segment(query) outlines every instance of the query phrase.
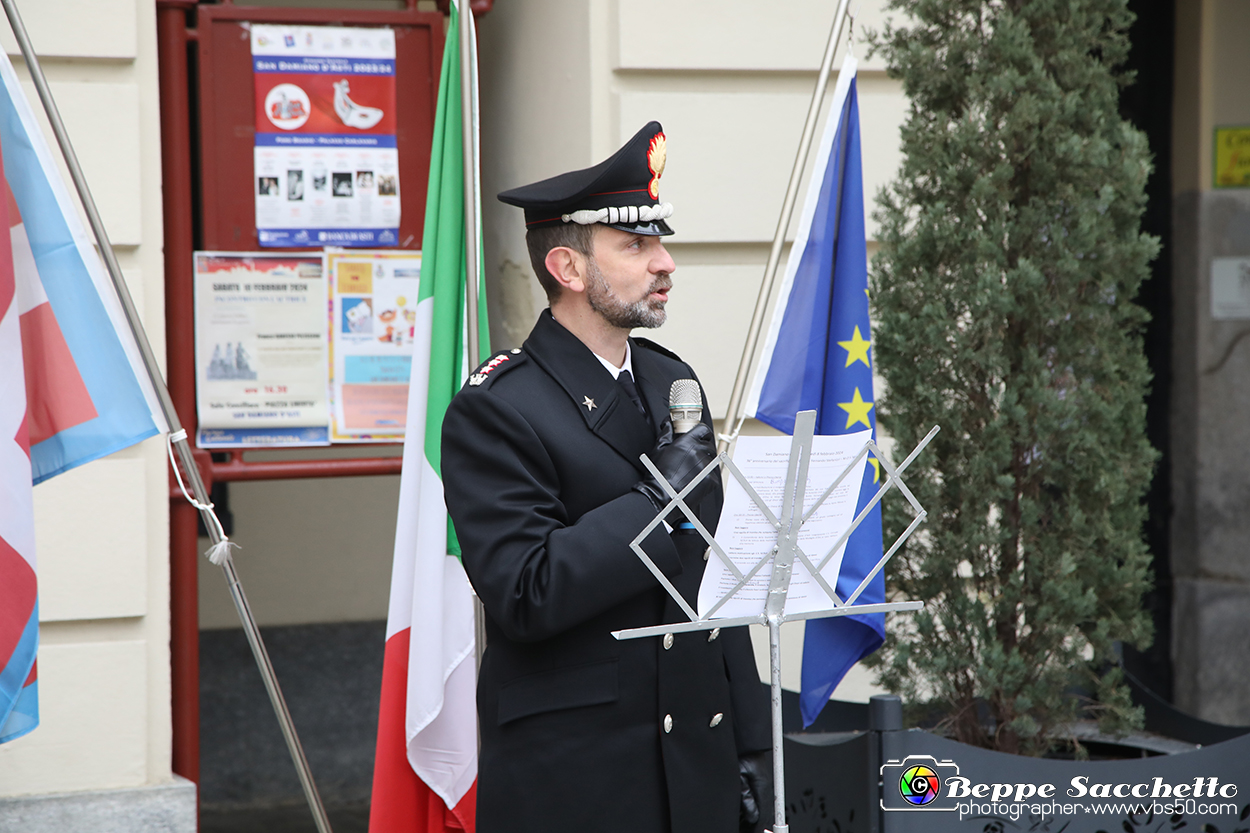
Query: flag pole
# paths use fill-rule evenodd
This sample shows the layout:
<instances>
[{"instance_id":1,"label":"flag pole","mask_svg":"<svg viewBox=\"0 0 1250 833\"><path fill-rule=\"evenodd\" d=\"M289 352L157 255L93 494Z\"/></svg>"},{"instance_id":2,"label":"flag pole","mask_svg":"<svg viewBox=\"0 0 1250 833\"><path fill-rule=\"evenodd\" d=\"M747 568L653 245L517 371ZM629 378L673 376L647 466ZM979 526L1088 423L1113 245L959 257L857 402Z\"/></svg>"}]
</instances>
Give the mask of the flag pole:
<instances>
[{"instance_id":1,"label":"flag pole","mask_svg":"<svg viewBox=\"0 0 1250 833\"><path fill-rule=\"evenodd\" d=\"M480 364L479 305L479 198L477 150L477 119L475 43L472 28L473 20L470 0L457 0L460 54L465 220L466 270L467 366L472 370ZM484 611L479 596L473 595L476 666L480 669L485 643L485 626Z\"/></svg>"},{"instance_id":2,"label":"flag pole","mask_svg":"<svg viewBox=\"0 0 1250 833\"><path fill-rule=\"evenodd\" d=\"M478 204L476 110L477 104L475 95L476 69L474 60L471 0L457 0L461 74L461 89L466 251L466 295L468 343L467 347L468 367L473 370L480 364L479 345L479 291Z\"/></svg>"},{"instance_id":3,"label":"flag pole","mask_svg":"<svg viewBox=\"0 0 1250 833\"><path fill-rule=\"evenodd\" d=\"M725 452L738 431L743 417L745 388L756 351L767 305L775 284L782 249L797 198L799 187L806 164L836 51L847 17L850 0L840 0L835 16L804 126L756 304L750 324L741 360L730 396L724 424L724 432L719 436L718 451Z\"/></svg>"},{"instance_id":4,"label":"flag pole","mask_svg":"<svg viewBox=\"0 0 1250 833\"><path fill-rule=\"evenodd\" d=\"M98 210L14 0L0 0L56 139L139 351L169 431L172 465L174 452L190 485L192 502L199 510L226 578L227 584L296 768L319 833L331 833L331 828L266 649L229 553L229 543L216 516L159 366L135 307Z\"/></svg>"}]
</instances>

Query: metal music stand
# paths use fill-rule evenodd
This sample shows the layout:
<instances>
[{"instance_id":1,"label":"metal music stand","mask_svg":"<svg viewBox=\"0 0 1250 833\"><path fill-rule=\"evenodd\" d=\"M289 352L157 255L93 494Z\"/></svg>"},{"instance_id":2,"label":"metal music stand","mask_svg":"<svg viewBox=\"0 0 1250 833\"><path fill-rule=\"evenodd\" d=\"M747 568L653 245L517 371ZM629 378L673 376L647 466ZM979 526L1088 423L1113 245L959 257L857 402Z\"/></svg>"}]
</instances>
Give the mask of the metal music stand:
<instances>
[{"instance_id":1,"label":"metal music stand","mask_svg":"<svg viewBox=\"0 0 1250 833\"><path fill-rule=\"evenodd\" d=\"M780 626L787 621L892 611L916 611L924 605L919 600L862 605L854 603L885 564L926 517L926 513L900 476L939 431L936 425L897 468L891 464L871 438L847 467L810 508L804 505L816 418L815 410L797 413L779 517L775 515L726 452L719 453L681 492L675 491L645 454L641 461L668 493L670 501L631 543L631 547L691 621L617 631L612 636L623 640L752 624L766 625L769 631L774 787L774 824L771 833L789 833L786 825L780 668ZM700 481L722 466L739 482L766 519L777 531L777 542L770 552L763 555L745 574L738 568L683 500ZM701 618L640 546L642 541L675 509L679 509L705 539L712 550L738 582ZM913 507L915 518L844 602L820 572L891 487L896 487ZM802 526L870 451L887 473L887 479L827 553L816 563L800 548L798 540ZM771 580L763 612L752 616L713 619L713 615L768 563L772 564ZM803 564L827 596L832 607L786 615L785 605L796 557Z\"/></svg>"}]
</instances>

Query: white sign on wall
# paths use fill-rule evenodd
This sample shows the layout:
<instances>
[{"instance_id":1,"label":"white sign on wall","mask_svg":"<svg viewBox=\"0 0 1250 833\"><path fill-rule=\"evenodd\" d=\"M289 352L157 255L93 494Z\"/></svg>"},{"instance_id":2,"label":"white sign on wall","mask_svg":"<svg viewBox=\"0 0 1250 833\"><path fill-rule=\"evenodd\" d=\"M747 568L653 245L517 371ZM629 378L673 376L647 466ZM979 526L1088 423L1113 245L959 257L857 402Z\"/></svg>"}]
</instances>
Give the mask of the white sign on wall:
<instances>
[{"instance_id":1,"label":"white sign on wall","mask_svg":"<svg viewBox=\"0 0 1250 833\"><path fill-rule=\"evenodd\" d=\"M1250 319L1250 258L1216 258L1212 260L1210 289L1212 318L1218 320L1241 320Z\"/></svg>"},{"instance_id":2,"label":"white sign on wall","mask_svg":"<svg viewBox=\"0 0 1250 833\"><path fill-rule=\"evenodd\" d=\"M237 252L195 252L195 316L198 430L196 443L202 448L329 445L328 367L326 313L327 288L320 254Z\"/></svg>"}]
</instances>

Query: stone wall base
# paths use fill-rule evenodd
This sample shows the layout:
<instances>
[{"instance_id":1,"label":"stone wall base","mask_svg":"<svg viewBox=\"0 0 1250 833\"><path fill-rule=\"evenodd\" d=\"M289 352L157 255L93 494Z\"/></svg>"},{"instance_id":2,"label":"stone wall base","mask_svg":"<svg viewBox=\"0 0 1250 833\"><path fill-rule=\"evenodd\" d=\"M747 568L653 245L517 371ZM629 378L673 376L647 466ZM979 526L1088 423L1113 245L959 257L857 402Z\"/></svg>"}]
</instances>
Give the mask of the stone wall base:
<instances>
[{"instance_id":1,"label":"stone wall base","mask_svg":"<svg viewBox=\"0 0 1250 833\"><path fill-rule=\"evenodd\" d=\"M175 775L172 783L134 788L10 797L0 797L0 830L27 833L196 833L196 788L194 783Z\"/></svg>"}]
</instances>

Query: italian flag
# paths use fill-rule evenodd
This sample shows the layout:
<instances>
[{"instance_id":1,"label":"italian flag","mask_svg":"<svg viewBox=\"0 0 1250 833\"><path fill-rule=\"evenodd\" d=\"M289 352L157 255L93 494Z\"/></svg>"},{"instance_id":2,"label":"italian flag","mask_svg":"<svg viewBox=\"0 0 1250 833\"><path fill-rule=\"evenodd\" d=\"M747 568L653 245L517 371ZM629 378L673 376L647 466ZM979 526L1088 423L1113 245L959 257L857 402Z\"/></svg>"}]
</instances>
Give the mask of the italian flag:
<instances>
[{"instance_id":1,"label":"italian flag","mask_svg":"<svg viewBox=\"0 0 1250 833\"><path fill-rule=\"evenodd\" d=\"M477 763L475 628L472 591L459 559L459 548L444 505L440 463L441 426L447 406L468 375L466 309L466 244L460 54L458 16L453 2L445 43L435 122L423 242L422 263L388 619L369 833L460 830L474 831ZM480 340L482 354L488 351L486 339ZM480 218L480 196L473 207ZM479 318L486 321L484 303Z\"/></svg>"}]
</instances>

